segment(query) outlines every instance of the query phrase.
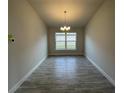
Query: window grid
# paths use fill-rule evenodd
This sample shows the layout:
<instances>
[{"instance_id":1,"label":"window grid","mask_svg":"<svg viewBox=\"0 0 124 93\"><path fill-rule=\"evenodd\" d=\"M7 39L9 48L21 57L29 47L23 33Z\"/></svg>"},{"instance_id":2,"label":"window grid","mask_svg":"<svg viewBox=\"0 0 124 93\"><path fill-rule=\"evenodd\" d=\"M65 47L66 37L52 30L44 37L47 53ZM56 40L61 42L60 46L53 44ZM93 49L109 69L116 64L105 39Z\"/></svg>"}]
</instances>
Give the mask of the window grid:
<instances>
[{"instance_id":1,"label":"window grid","mask_svg":"<svg viewBox=\"0 0 124 93\"><path fill-rule=\"evenodd\" d=\"M59 32L61 33L57 32L55 34L55 39L56 47L55 45L56 49L57 50L76 50L76 32ZM70 38L74 37L73 38L73 40L69 39L71 40L67 39L70 37L68 36L73 36L71 37ZM62 38L58 40L57 38L59 38L60 37ZM63 40L62 37L61 36L63 36ZM62 43L63 43L63 44L62 45ZM70 44L69 45L69 43L70 43ZM57 46L57 44L58 44L58 45Z\"/></svg>"}]
</instances>

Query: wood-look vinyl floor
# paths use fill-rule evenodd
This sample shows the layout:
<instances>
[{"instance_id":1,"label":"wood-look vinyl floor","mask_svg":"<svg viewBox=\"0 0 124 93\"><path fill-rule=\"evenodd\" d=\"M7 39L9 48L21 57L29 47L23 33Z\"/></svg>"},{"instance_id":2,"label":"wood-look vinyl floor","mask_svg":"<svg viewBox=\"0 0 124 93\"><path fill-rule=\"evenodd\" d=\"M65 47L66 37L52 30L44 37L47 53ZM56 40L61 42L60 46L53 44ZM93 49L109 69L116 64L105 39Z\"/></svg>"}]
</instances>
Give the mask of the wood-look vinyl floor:
<instances>
[{"instance_id":1,"label":"wood-look vinyl floor","mask_svg":"<svg viewBox=\"0 0 124 93\"><path fill-rule=\"evenodd\" d=\"M20 87L15 93L114 93L115 91L115 89L113 85L111 85L107 79L91 64L85 57L81 56L50 56L52 57L48 57L32 74Z\"/></svg>"}]
</instances>

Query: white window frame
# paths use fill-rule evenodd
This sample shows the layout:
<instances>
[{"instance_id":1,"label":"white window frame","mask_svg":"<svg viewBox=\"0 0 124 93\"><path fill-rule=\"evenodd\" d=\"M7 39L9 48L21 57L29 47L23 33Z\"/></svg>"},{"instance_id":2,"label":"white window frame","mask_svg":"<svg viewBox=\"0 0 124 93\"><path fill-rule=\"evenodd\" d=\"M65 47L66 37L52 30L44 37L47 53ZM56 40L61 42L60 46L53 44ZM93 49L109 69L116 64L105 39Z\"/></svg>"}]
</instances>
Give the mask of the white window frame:
<instances>
[{"instance_id":1,"label":"white window frame","mask_svg":"<svg viewBox=\"0 0 124 93\"><path fill-rule=\"evenodd\" d=\"M57 51L61 50L59 51L70 50L70 51L73 50L71 51L77 50L77 32L55 32L55 50L59 50ZM65 33L65 49L56 49L56 33ZM67 41L68 43L67 38L67 33L75 33L76 35L76 40L74 41L69 41L71 42L75 42L75 49L68 49L67 46Z\"/></svg>"}]
</instances>

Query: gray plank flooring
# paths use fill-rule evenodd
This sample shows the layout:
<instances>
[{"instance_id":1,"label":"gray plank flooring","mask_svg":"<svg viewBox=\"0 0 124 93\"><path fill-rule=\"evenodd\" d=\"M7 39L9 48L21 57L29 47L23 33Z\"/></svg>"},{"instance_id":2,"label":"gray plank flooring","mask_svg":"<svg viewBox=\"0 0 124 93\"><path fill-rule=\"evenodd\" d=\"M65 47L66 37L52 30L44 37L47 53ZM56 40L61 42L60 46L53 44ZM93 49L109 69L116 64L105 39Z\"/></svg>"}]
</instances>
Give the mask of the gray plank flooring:
<instances>
[{"instance_id":1,"label":"gray plank flooring","mask_svg":"<svg viewBox=\"0 0 124 93\"><path fill-rule=\"evenodd\" d=\"M114 93L115 91L115 87L111 85L107 79L84 57L82 56L50 56L52 57L48 57L32 74L19 88L15 93Z\"/></svg>"}]
</instances>

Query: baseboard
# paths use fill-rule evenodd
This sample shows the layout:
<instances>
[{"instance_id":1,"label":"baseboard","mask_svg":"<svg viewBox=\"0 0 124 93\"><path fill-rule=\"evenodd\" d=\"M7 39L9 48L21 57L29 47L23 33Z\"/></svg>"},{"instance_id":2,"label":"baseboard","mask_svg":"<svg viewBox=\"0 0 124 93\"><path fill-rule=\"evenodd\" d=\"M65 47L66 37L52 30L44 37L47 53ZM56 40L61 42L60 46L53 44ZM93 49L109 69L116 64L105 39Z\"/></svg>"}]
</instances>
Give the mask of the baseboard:
<instances>
[{"instance_id":1,"label":"baseboard","mask_svg":"<svg viewBox=\"0 0 124 93\"><path fill-rule=\"evenodd\" d=\"M96 64L95 63L94 61L87 56L85 56L97 69L104 75L113 86L115 86L115 81L102 69Z\"/></svg>"},{"instance_id":2,"label":"baseboard","mask_svg":"<svg viewBox=\"0 0 124 93\"><path fill-rule=\"evenodd\" d=\"M20 86L32 73L33 72L34 72L37 67L48 57L46 55L38 64L25 75L21 80L10 89L8 93L14 93Z\"/></svg>"},{"instance_id":3,"label":"baseboard","mask_svg":"<svg viewBox=\"0 0 124 93\"><path fill-rule=\"evenodd\" d=\"M57 56L55 55L59 56L58 55L62 56L66 55L64 56L72 56L70 55L74 56L72 55L76 56L80 55L79 56L84 54L82 53L52 53L47 55L52 56Z\"/></svg>"}]
</instances>

